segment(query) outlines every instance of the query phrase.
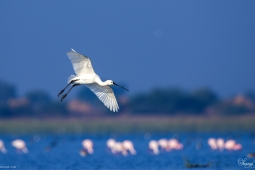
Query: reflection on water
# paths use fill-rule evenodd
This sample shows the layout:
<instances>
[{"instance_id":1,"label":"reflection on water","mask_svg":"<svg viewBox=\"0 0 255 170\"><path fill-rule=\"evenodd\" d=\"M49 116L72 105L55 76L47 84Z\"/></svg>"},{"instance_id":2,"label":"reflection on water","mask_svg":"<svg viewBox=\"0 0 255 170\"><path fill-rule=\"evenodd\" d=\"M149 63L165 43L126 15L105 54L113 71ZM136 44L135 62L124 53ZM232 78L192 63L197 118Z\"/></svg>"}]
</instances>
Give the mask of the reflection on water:
<instances>
[{"instance_id":1,"label":"reflection on water","mask_svg":"<svg viewBox=\"0 0 255 170\"><path fill-rule=\"evenodd\" d=\"M109 134L99 135L84 134L54 135L0 135L0 138L7 152L5 153L0 152L0 166L19 169L187 169L188 166L192 167L204 166L205 169L245 169L242 165L237 163L240 157L243 161L246 157L248 162L252 162L255 158L247 158L247 155L255 152L254 136L248 133L208 134L195 133L171 134L150 134L131 134L113 135ZM158 141L161 139L172 139L177 137L177 141L183 145L183 148L178 150L176 149L164 150L159 146L159 153L155 154L149 150L149 142L153 140ZM124 155L120 153L113 154L107 146L107 142L111 137L117 142L121 142L128 140L133 144L136 154L129 153ZM208 145L208 138L224 139L223 140L233 139L237 142L242 145L242 150L237 150L213 149ZM29 152L27 153L20 152L10 144L16 139L23 139ZM93 145L93 153L87 152L82 145L83 139L90 139L94 144L88 143L86 145Z\"/></svg>"}]
</instances>

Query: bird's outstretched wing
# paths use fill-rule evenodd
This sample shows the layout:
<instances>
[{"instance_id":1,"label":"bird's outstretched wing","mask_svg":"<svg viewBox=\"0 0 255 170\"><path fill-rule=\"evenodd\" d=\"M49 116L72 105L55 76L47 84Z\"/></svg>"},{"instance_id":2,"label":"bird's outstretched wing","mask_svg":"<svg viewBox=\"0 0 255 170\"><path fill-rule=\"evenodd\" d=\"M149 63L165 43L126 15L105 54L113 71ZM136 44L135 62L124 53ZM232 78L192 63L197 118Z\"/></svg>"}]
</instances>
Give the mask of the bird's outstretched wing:
<instances>
[{"instance_id":1,"label":"bird's outstretched wing","mask_svg":"<svg viewBox=\"0 0 255 170\"><path fill-rule=\"evenodd\" d=\"M71 61L73 66L73 68L75 72L78 76L81 75L94 73L93 66L92 68L91 60L87 57L83 55L76 52L75 50L71 49L71 51L66 53L68 57Z\"/></svg>"},{"instance_id":2,"label":"bird's outstretched wing","mask_svg":"<svg viewBox=\"0 0 255 170\"><path fill-rule=\"evenodd\" d=\"M113 91L111 87L109 86L101 86L96 83L91 83L93 84L86 84L87 87L102 101L106 107L110 109L111 111L116 112L118 111L119 107L117 102Z\"/></svg>"}]
</instances>

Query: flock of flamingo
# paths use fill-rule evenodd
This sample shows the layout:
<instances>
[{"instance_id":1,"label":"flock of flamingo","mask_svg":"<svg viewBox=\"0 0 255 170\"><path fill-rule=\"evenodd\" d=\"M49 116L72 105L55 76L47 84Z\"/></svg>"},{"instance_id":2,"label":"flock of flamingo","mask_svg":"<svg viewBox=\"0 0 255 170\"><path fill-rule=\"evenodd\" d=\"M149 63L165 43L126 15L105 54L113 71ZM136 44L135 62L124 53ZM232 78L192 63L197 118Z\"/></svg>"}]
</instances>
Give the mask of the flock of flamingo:
<instances>
[{"instance_id":1,"label":"flock of flamingo","mask_svg":"<svg viewBox=\"0 0 255 170\"><path fill-rule=\"evenodd\" d=\"M240 150L242 149L242 145L241 144L236 142L235 140L231 139L230 139L225 142L223 138L219 138L217 139L213 138L209 138L208 140L208 144L211 148L211 149L215 150L219 150L221 151L225 149L228 150Z\"/></svg>"},{"instance_id":2,"label":"flock of flamingo","mask_svg":"<svg viewBox=\"0 0 255 170\"><path fill-rule=\"evenodd\" d=\"M17 151L20 151L24 153L28 153L28 149L26 148L26 144L23 140L19 139L15 140L11 142L11 145L17 149ZM7 149L6 149L3 141L1 139L0 141L0 149L3 153L7 153Z\"/></svg>"},{"instance_id":3,"label":"flock of flamingo","mask_svg":"<svg viewBox=\"0 0 255 170\"><path fill-rule=\"evenodd\" d=\"M161 152L168 152L174 150L180 150L184 148L183 144L178 141L179 140L173 138L168 140L164 138L163 139L157 140L150 140L148 144L148 149L149 149L151 153L156 155L160 153ZM118 142L111 138L107 140L106 145L109 151L113 154L120 154L124 156L128 155L129 154L135 155L137 153L134 147L134 146L133 142L129 140L125 140L121 142ZM242 145L234 140L232 139L226 141L225 142L223 138L214 139L216 138L209 138L208 141L207 141L212 150L217 150L221 151L225 149L226 150L240 150L242 149ZM86 139L82 141L82 148L79 153L82 156L86 156L94 153L93 147L94 147L93 141L89 139ZM28 153L28 149L27 149L25 141L24 141L20 139L17 139L13 141L12 140L11 145L18 151L24 153ZM7 153L7 149L5 147L4 143L1 139L0 142L0 151L3 153Z\"/></svg>"}]
</instances>

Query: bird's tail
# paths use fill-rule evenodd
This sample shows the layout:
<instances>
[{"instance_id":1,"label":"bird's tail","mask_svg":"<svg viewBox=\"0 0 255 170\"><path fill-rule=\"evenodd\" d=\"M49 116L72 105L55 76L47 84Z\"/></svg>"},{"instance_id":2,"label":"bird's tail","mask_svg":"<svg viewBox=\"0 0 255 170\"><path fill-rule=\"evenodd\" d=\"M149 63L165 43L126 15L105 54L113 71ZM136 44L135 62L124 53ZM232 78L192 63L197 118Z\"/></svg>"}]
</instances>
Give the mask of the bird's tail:
<instances>
[{"instance_id":1,"label":"bird's tail","mask_svg":"<svg viewBox=\"0 0 255 170\"><path fill-rule=\"evenodd\" d=\"M69 75L68 82L69 84L71 80L76 77L75 75L71 75L70 77Z\"/></svg>"}]
</instances>

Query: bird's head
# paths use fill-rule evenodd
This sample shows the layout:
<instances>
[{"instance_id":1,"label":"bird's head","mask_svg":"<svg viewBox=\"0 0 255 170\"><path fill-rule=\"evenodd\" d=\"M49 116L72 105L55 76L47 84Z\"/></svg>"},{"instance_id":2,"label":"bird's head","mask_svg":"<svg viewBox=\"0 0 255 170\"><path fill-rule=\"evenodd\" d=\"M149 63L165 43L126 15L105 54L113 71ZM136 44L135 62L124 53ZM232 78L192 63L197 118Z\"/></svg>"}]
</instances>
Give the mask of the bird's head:
<instances>
[{"instance_id":1,"label":"bird's head","mask_svg":"<svg viewBox=\"0 0 255 170\"><path fill-rule=\"evenodd\" d=\"M110 85L115 85L120 87L128 91L129 91L129 90L117 84L113 81L112 80L108 80L106 81L107 85L112 86Z\"/></svg>"}]
</instances>

